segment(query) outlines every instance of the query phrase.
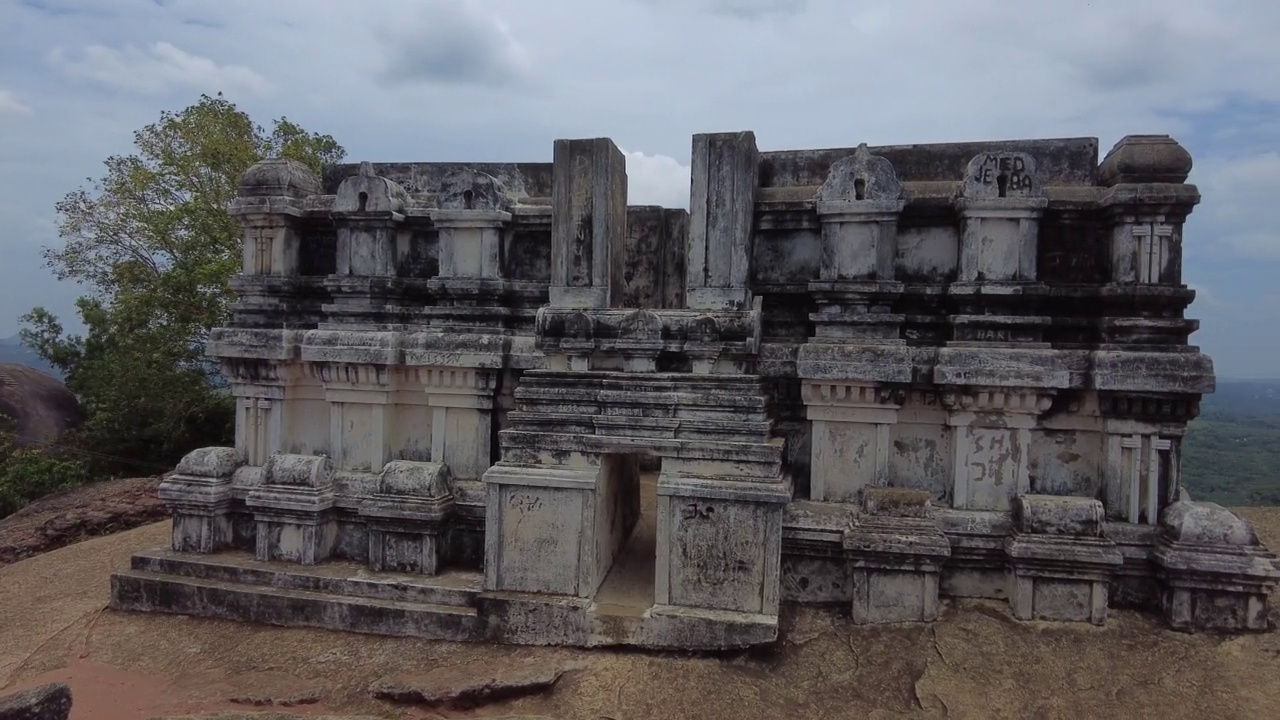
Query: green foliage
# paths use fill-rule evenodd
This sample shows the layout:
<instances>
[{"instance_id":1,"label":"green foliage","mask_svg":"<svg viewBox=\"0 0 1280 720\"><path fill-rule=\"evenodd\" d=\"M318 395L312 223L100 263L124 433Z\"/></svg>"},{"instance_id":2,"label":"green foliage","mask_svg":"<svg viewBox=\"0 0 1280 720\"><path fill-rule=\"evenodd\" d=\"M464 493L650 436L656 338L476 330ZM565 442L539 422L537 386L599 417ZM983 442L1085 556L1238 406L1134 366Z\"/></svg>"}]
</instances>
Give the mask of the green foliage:
<instances>
[{"instance_id":1,"label":"green foliage","mask_svg":"<svg viewBox=\"0 0 1280 720\"><path fill-rule=\"evenodd\" d=\"M59 278L89 286L91 294L78 300L76 307L87 332L69 336L56 316L39 307L24 316L23 341L65 374L67 384L85 406L87 422L80 436L84 448L119 460L97 469L116 473L131 464L170 465L194 447L229 443L233 430L232 405L215 367L203 357L209 330L226 322L232 298L227 283L240 267L240 231L226 209L236 193L240 176L255 162L268 157L291 157L321 172L326 164L340 161L345 153L332 137L310 133L284 118L276 120L268 133L221 96L205 96L181 112L162 112L160 121L134 133L135 154L107 158L104 177L67 195L56 207L63 247L45 250L46 261Z\"/></svg>"},{"instance_id":2,"label":"green foliage","mask_svg":"<svg viewBox=\"0 0 1280 720\"><path fill-rule=\"evenodd\" d=\"M9 434L0 432L0 519L24 507L28 502L53 492L86 484L90 478L89 469L85 462L43 449L17 446Z\"/></svg>"}]
</instances>

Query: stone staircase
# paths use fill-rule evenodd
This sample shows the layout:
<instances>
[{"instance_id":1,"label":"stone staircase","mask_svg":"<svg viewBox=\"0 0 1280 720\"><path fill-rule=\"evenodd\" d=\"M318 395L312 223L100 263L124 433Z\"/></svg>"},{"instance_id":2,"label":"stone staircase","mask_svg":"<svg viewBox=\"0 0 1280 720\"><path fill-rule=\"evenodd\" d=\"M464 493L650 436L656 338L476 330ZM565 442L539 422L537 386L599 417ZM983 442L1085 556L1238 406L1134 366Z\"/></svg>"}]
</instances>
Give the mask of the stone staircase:
<instances>
[{"instance_id":1,"label":"stone staircase","mask_svg":"<svg viewBox=\"0 0 1280 720\"><path fill-rule=\"evenodd\" d=\"M476 604L482 581L481 573L451 570L436 576L370 572L357 562L333 561L314 566L255 561L248 553L227 552L204 556L160 550L133 556L130 569L112 575L112 609L128 611L157 611L288 626L302 626L377 634L460 641L480 640L481 626Z\"/></svg>"}]
</instances>

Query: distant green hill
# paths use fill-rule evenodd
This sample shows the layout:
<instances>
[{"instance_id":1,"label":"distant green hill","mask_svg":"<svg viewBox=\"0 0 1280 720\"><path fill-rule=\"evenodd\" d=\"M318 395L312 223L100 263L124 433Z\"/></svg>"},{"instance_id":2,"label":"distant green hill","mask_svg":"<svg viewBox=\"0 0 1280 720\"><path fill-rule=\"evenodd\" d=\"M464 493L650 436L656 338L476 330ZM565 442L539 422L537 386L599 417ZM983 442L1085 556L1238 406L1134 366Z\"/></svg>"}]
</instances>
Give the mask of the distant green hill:
<instances>
[{"instance_id":1,"label":"distant green hill","mask_svg":"<svg viewBox=\"0 0 1280 720\"><path fill-rule=\"evenodd\" d=\"M1203 397L1201 416L1191 423L1183 446L1182 475L1185 486L1194 499L1212 501L1229 506L1252 505L1280 505L1280 380L1219 380L1216 393Z\"/></svg>"}]
</instances>

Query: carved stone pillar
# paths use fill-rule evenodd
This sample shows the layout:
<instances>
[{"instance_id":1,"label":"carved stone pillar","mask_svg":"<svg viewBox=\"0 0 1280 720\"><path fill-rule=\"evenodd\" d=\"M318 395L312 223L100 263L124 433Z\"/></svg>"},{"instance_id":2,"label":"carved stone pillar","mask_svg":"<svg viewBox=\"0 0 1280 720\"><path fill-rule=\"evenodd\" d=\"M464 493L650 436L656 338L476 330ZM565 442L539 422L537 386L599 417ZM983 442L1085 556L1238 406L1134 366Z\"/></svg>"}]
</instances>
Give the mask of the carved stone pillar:
<instances>
[{"instance_id":1,"label":"carved stone pillar","mask_svg":"<svg viewBox=\"0 0 1280 720\"><path fill-rule=\"evenodd\" d=\"M900 183L891 163L885 158L871 155L864 143L854 154L834 162L818 195L816 207L822 227L822 258L819 281L809 283L820 310L809 317L815 324L816 338L821 341L850 339L873 340L879 344L900 344L899 329L903 316L891 313L891 304L901 293L903 284L894 281L897 246L897 220L905 204Z\"/></svg>"},{"instance_id":2,"label":"carved stone pillar","mask_svg":"<svg viewBox=\"0 0 1280 720\"><path fill-rule=\"evenodd\" d=\"M553 206L550 303L558 307L603 308L614 306L616 298L611 282L620 250L625 242L627 186L625 159L620 150L607 137L587 140L557 140L554 145L552 201Z\"/></svg>"},{"instance_id":3,"label":"carved stone pillar","mask_svg":"<svg viewBox=\"0 0 1280 720\"><path fill-rule=\"evenodd\" d=\"M1198 328L1198 322L1181 317L1195 293L1182 284L1182 238L1184 221L1201 197L1196 187L1184 183L1191 168L1191 155L1169 136L1126 136L1109 153L1098 170L1107 190L1101 203L1109 231L1110 284L1104 289L1105 316L1101 324L1104 343L1126 345L1185 345L1188 336Z\"/></svg>"},{"instance_id":4,"label":"carved stone pillar","mask_svg":"<svg viewBox=\"0 0 1280 720\"><path fill-rule=\"evenodd\" d=\"M432 461L447 465L452 477L465 480L478 480L492 463L492 418L497 380L497 371L460 367L418 367L417 374L426 396L426 404L431 414L430 431Z\"/></svg>"},{"instance_id":5,"label":"carved stone pillar","mask_svg":"<svg viewBox=\"0 0 1280 720\"><path fill-rule=\"evenodd\" d=\"M221 359L221 369L231 386L231 392L236 398L236 425L235 446L249 465L261 467L272 454L279 452L311 453L324 451L328 446L328 431L320 432L328 413L322 386L296 361L227 357Z\"/></svg>"},{"instance_id":6,"label":"carved stone pillar","mask_svg":"<svg viewBox=\"0 0 1280 720\"><path fill-rule=\"evenodd\" d=\"M962 223L957 281L948 288L956 306L952 320L954 341L963 342L1023 343L1040 341L1049 319L1035 314L1033 297L1044 290L1037 282L1038 239L1040 219L1047 205L1042 180L1033 157L1025 153L984 153L970 160L956 206Z\"/></svg>"},{"instance_id":7,"label":"carved stone pillar","mask_svg":"<svg viewBox=\"0 0 1280 720\"><path fill-rule=\"evenodd\" d=\"M375 322L393 294L398 262L397 237L409 199L406 191L393 181L374 175L371 163L364 162L357 175L346 178L338 188L331 215L337 228L336 273L325 281L334 301L325 309L331 320L344 317L349 321Z\"/></svg>"},{"instance_id":8,"label":"carved stone pillar","mask_svg":"<svg viewBox=\"0 0 1280 720\"><path fill-rule=\"evenodd\" d=\"M700 134L693 137L690 217L686 293L686 306L691 309L710 310L748 310L752 304L750 288L754 209L759 157L754 134L750 132Z\"/></svg>"},{"instance_id":9,"label":"carved stone pillar","mask_svg":"<svg viewBox=\"0 0 1280 720\"><path fill-rule=\"evenodd\" d=\"M380 471L392 458L396 398L395 391L402 380L401 373L393 368L383 365L316 362L309 365L317 379L323 383L325 396L330 408L330 430L329 455L338 471L373 473Z\"/></svg>"},{"instance_id":10,"label":"carved stone pillar","mask_svg":"<svg viewBox=\"0 0 1280 720\"><path fill-rule=\"evenodd\" d=\"M500 180L485 173L469 169L449 174L442 183L438 196L438 208L430 214L439 234L439 275L432 283L444 288L482 287L484 281L500 280L502 276L501 256L504 236L511 222L511 202ZM452 280L466 280L471 282L453 283Z\"/></svg>"},{"instance_id":11,"label":"carved stone pillar","mask_svg":"<svg viewBox=\"0 0 1280 720\"><path fill-rule=\"evenodd\" d=\"M318 301L307 302L310 294L298 279L301 224L308 197L322 194L321 182L307 166L294 160L270 159L254 164L242 177L237 197L231 203L228 211L242 227L242 271L230 281L238 299L232 308L238 324L245 326L279 326L294 320L299 311L311 306L312 311L318 310Z\"/></svg>"}]
</instances>

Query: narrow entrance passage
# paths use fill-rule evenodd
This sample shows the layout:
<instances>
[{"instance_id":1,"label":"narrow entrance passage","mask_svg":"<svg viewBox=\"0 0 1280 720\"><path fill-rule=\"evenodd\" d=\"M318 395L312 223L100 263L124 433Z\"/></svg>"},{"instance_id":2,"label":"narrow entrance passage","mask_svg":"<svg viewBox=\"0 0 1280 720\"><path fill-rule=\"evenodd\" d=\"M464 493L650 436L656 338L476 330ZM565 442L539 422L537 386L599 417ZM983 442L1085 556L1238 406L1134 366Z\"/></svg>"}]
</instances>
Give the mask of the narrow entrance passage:
<instances>
[{"instance_id":1,"label":"narrow entrance passage","mask_svg":"<svg viewBox=\"0 0 1280 720\"><path fill-rule=\"evenodd\" d=\"M656 497L658 470L641 472L639 498L640 516L632 532L614 560L613 566L596 594L597 612L603 615L626 616L639 616L654 605L656 553Z\"/></svg>"}]
</instances>

